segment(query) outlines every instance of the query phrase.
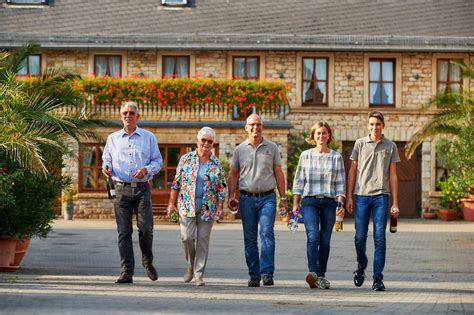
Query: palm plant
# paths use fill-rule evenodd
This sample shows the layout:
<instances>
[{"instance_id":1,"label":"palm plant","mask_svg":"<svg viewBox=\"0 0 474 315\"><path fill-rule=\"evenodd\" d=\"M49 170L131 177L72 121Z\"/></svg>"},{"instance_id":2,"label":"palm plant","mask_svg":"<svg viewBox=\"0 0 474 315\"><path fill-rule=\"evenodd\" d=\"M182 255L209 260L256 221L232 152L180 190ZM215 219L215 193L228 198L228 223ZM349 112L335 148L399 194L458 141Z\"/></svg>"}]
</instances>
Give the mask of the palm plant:
<instances>
[{"instance_id":1,"label":"palm plant","mask_svg":"<svg viewBox=\"0 0 474 315\"><path fill-rule=\"evenodd\" d=\"M25 79L19 79L17 75L25 59L37 50L38 46L34 44L27 44L14 53L0 52L0 153L18 163L22 167L35 173L45 175L48 171L45 159L45 151L50 150L66 153L70 151L65 142L65 135L78 140L82 137L96 137L90 128L103 125L99 120L91 120L83 108L84 96L72 87L73 81L77 76L61 72L57 69L47 69L42 76Z\"/></svg>"},{"instance_id":2,"label":"palm plant","mask_svg":"<svg viewBox=\"0 0 474 315\"><path fill-rule=\"evenodd\" d=\"M422 109L422 114L429 110L437 110L432 119L419 130L413 134L405 148L407 158L411 157L417 148L424 140L434 136L443 135L450 135L456 137L462 134L462 129L474 124L474 99L470 90L458 92L449 92L441 94ZM461 67L464 76L474 80L474 70L469 68L464 62L458 61L452 61L456 64Z\"/></svg>"}]
</instances>

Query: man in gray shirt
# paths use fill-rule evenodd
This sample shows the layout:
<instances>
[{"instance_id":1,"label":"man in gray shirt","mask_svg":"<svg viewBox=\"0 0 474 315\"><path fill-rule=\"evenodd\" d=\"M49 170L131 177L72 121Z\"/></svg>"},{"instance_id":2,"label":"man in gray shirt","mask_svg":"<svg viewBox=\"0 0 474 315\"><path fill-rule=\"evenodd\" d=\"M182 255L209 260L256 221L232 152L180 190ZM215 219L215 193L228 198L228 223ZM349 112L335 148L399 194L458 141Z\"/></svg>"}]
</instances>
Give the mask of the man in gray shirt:
<instances>
[{"instance_id":1,"label":"man in gray shirt","mask_svg":"<svg viewBox=\"0 0 474 315\"><path fill-rule=\"evenodd\" d=\"M387 216L391 191L392 199L391 214L398 216L399 212L398 205L398 181L396 169L396 163L401 162L395 143L384 137L382 133L385 125L382 113L374 111L369 114L368 129L370 133L367 137L356 140L350 159L352 160L348 178L347 199L347 208L350 213L354 212L355 226L355 245L357 256L358 267L354 274L354 284L359 287L363 285L368 259L366 253L366 245L370 216L373 212L373 234L374 242L373 283L372 290L377 291L385 291L382 273L385 265L386 247L386 232Z\"/></svg>"},{"instance_id":2,"label":"man in gray shirt","mask_svg":"<svg viewBox=\"0 0 474 315\"><path fill-rule=\"evenodd\" d=\"M245 253L250 279L248 283L248 287L259 287L261 278L264 285L273 285L275 245L274 227L276 212L276 201L275 186L278 190L280 195L280 206L287 208L285 193L285 180L281 165L280 153L276 144L263 138L263 126L261 118L257 114L252 114L247 118L245 128L249 138L235 148L228 181L229 196L228 205L230 209L235 209L237 203L236 196L237 182L239 185L240 191L238 203L240 207L244 236ZM261 254L259 258L258 239L258 227L260 223Z\"/></svg>"}]
</instances>

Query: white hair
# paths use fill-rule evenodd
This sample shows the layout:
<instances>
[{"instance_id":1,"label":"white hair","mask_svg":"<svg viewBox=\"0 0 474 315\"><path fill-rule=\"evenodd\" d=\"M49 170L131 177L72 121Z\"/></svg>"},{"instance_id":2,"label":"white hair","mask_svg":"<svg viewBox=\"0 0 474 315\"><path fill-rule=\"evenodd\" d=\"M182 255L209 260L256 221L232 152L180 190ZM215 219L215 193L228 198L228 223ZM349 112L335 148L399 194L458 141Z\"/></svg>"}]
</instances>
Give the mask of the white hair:
<instances>
[{"instance_id":1,"label":"white hair","mask_svg":"<svg viewBox=\"0 0 474 315\"><path fill-rule=\"evenodd\" d=\"M129 102L123 102L120 109L120 112L122 112L125 107L131 107L135 109L138 114L139 110L137 103L132 101L127 101Z\"/></svg>"},{"instance_id":2,"label":"white hair","mask_svg":"<svg viewBox=\"0 0 474 315\"><path fill-rule=\"evenodd\" d=\"M200 129L197 135L197 139L200 140L207 135L208 136L210 136L214 141L216 135L214 130L212 128L208 127L204 127Z\"/></svg>"}]
</instances>

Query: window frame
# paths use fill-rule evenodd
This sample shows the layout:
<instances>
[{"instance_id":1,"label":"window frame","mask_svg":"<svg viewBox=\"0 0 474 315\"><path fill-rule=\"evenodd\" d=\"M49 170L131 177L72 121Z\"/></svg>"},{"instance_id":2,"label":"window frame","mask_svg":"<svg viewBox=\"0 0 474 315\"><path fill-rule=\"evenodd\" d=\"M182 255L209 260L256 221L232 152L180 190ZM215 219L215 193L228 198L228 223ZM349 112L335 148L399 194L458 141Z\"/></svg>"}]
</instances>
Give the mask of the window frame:
<instances>
[{"instance_id":1,"label":"window frame","mask_svg":"<svg viewBox=\"0 0 474 315\"><path fill-rule=\"evenodd\" d=\"M119 54L94 54L93 59L93 70L94 76L97 76L97 57L107 57L106 74L104 77L119 78L123 77L123 56ZM115 77L110 76L110 57L119 57L120 59L120 75Z\"/></svg>"},{"instance_id":2,"label":"window frame","mask_svg":"<svg viewBox=\"0 0 474 315\"><path fill-rule=\"evenodd\" d=\"M303 107L328 107L329 101L329 57L317 56L303 56L301 62L302 66L301 77L301 90L300 95L301 99L301 103ZM305 102L303 97L304 89L304 82L312 82L315 87L318 82L325 82L326 86L326 102L316 102L316 89L313 89L313 102ZM316 63L317 59L322 59L326 60L326 80L318 80L316 77ZM312 59L314 68L313 77L311 80L304 80L304 63L305 59Z\"/></svg>"},{"instance_id":3,"label":"window frame","mask_svg":"<svg viewBox=\"0 0 474 315\"><path fill-rule=\"evenodd\" d=\"M260 80L260 56L256 55L233 55L232 58L232 79L235 80L241 79L242 80L253 80L257 81ZM238 58L243 58L245 59L244 66L244 70L245 74L244 77L235 77L234 73L235 69L235 59ZM247 67L249 58L256 58L257 60L257 65L256 69L257 73L256 77L249 77Z\"/></svg>"},{"instance_id":4,"label":"window frame","mask_svg":"<svg viewBox=\"0 0 474 315\"><path fill-rule=\"evenodd\" d=\"M83 147L79 149L79 159L78 164L79 172L78 176L79 180L79 192L104 192L107 190L106 187L102 188L87 188L83 187L84 181L84 169L91 169L95 170L94 173L94 179L98 182L100 176L104 176L101 171L102 167L102 156L99 150L102 149L102 153L106 143L86 143L88 144L83 144ZM89 147L87 148L93 147L95 148L96 162L95 166L83 166L84 151L84 147Z\"/></svg>"},{"instance_id":5,"label":"window frame","mask_svg":"<svg viewBox=\"0 0 474 315\"><path fill-rule=\"evenodd\" d=\"M460 77L459 81L452 81L450 80L451 74L451 67L456 66L450 62L455 61L462 61L462 59L456 58L438 58L436 61L436 70L435 74L436 84L435 90L436 88L436 95L440 95L439 90L439 88L440 82L444 82L445 86L446 84L446 89L444 93L449 93L451 90L451 85L455 84L459 84L461 93L463 90L463 82L462 69L460 69ZM448 64L448 69L447 73L448 77L447 76L447 81L439 81L438 77L439 71L439 65L440 61L446 61ZM460 66L455 65L458 67Z\"/></svg>"},{"instance_id":6,"label":"window frame","mask_svg":"<svg viewBox=\"0 0 474 315\"><path fill-rule=\"evenodd\" d=\"M235 79L233 78L234 62L234 56L239 57L258 57L259 59L258 74L259 78L256 81L264 79L266 68L265 61L266 63L266 56L265 52L253 52L240 51L238 52L228 52L227 57L227 78L231 79Z\"/></svg>"},{"instance_id":7,"label":"window frame","mask_svg":"<svg viewBox=\"0 0 474 315\"><path fill-rule=\"evenodd\" d=\"M434 53L432 56L432 77L431 75L432 81L432 89L431 93L432 97L438 97L437 77L438 79L438 60L443 59L460 60L469 65L469 54L453 53ZM464 90L465 88L469 88L470 84L470 79L467 77L462 77L461 86L461 90Z\"/></svg>"},{"instance_id":8,"label":"window frame","mask_svg":"<svg viewBox=\"0 0 474 315\"><path fill-rule=\"evenodd\" d=\"M397 78L396 74L397 64L396 59L392 58L386 58L374 57L369 59L368 87L369 105L370 108L393 108L397 102L397 98L396 91L397 86L396 82ZM383 91L383 83L390 83L394 85L392 90L393 96L393 103L389 104L379 103L370 103L370 83L377 83L381 85L380 93L384 92ZM384 61L393 61L392 67L393 75L392 81L383 81L383 67L382 65ZM380 80L376 81L372 81L370 77L370 63L375 61L380 63ZM380 100L382 100L382 95L380 95Z\"/></svg>"},{"instance_id":9,"label":"window frame","mask_svg":"<svg viewBox=\"0 0 474 315\"><path fill-rule=\"evenodd\" d=\"M43 59L41 54L31 54L33 55L28 55L25 60L26 62L26 74L17 74L18 77L37 77L42 75L43 71ZM30 71L30 57L39 57L39 73L37 74L31 74Z\"/></svg>"},{"instance_id":10,"label":"window frame","mask_svg":"<svg viewBox=\"0 0 474 315\"><path fill-rule=\"evenodd\" d=\"M191 57L188 55L162 55L162 59L161 76L163 78L184 78L177 75L177 62L176 62L178 58L187 58L188 62L187 73L187 76L184 77L190 78L191 61ZM165 66L165 58L171 58L175 59L175 64L173 74L172 76L165 76L165 72L164 74L165 69L164 64Z\"/></svg>"}]
</instances>

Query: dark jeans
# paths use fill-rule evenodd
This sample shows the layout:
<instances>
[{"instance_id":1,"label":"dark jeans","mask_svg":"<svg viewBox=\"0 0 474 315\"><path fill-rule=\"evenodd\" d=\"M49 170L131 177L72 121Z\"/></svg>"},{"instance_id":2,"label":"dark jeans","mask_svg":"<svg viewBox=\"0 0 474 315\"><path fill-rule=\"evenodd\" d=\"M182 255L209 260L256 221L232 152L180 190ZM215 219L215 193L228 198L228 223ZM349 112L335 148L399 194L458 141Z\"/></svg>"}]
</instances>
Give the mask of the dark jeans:
<instances>
[{"instance_id":1,"label":"dark jeans","mask_svg":"<svg viewBox=\"0 0 474 315\"><path fill-rule=\"evenodd\" d=\"M148 184L133 188L129 186L117 185L116 188L117 197L114 205L118 236L118 244L120 256L121 272L133 276L135 264L132 239L133 227L132 219L134 214L136 215L139 238L139 243L142 254L142 264L145 265L153 262L152 244L153 240L153 219L150 187Z\"/></svg>"},{"instance_id":2,"label":"dark jeans","mask_svg":"<svg viewBox=\"0 0 474 315\"><path fill-rule=\"evenodd\" d=\"M356 232L355 237L355 244L358 264L358 268L365 270L368 263L368 259L366 253L366 246L368 231L368 227L370 219L371 213L373 213L373 230L374 248L373 277L374 281L379 279L383 279L383 270L385 265L386 251L386 228L389 203L389 195L385 194L378 194L380 195L366 196L355 195L355 211L354 215Z\"/></svg>"},{"instance_id":3,"label":"dark jeans","mask_svg":"<svg viewBox=\"0 0 474 315\"><path fill-rule=\"evenodd\" d=\"M273 276L274 272L275 241L274 228L276 213L276 194L274 193L265 196L257 197L240 194L239 200L243 229L244 237L245 255L250 277L259 277L267 275ZM259 259L258 238L258 226L260 223L260 232L261 254Z\"/></svg>"},{"instance_id":4,"label":"dark jeans","mask_svg":"<svg viewBox=\"0 0 474 315\"><path fill-rule=\"evenodd\" d=\"M319 276L325 277L330 250L330 242L333 228L335 221L335 217L336 201L332 198L328 198L326 197L322 199L309 197L305 197L302 201L301 206L301 212L303 213L305 229L307 236L307 250L308 270L311 272L315 272Z\"/></svg>"}]
</instances>

